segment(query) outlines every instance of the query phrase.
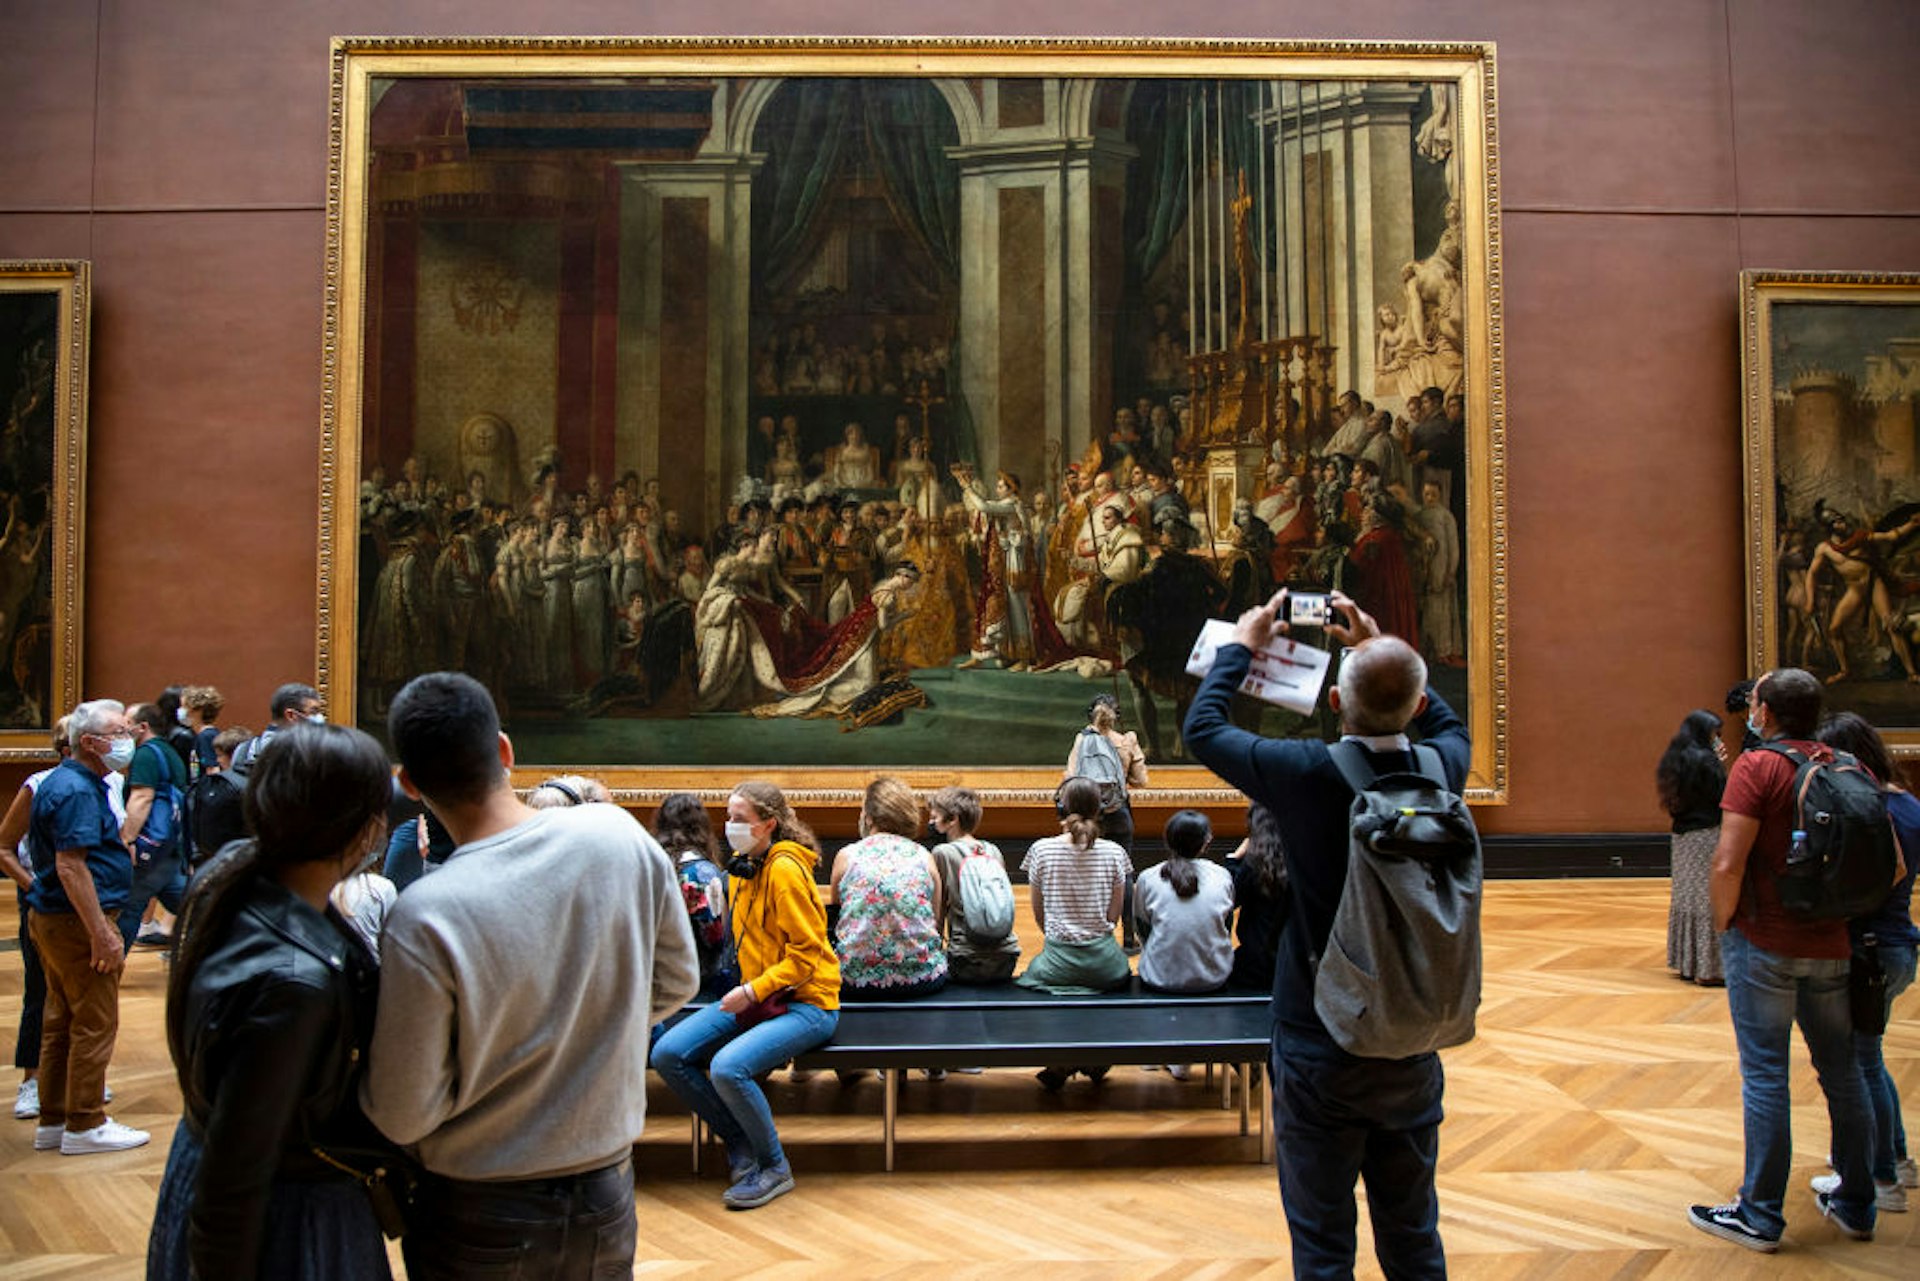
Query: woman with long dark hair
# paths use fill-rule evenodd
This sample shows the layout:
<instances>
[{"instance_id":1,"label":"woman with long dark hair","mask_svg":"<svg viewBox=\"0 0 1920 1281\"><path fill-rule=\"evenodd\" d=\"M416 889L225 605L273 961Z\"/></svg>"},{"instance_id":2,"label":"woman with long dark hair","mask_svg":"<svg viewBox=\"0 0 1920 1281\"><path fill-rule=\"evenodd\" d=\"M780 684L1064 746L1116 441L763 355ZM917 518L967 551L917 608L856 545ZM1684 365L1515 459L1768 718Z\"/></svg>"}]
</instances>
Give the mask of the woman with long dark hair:
<instances>
[{"instance_id":1,"label":"woman with long dark hair","mask_svg":"<svg viewBox=\"0 0 1920 1281\"><path fill-rule=\"evenodd\" d=\"M1248 806L1248 836L1225 862L1232 881L1237 908L1235 930L1237 941L1228 986L1266 993L1272 992L1280 940L1290 911L1291 897L1279 826L1270 809L1256 803Z\"/></svg>"},{"instance_id":2,"label":"woman with long dark hair","mask_svg":"<svg viewBox=\"0 0 1920 1281\"><path fill-rule=\"evenodd\" d=\"M327 902L335 886L380 856L391 789L389 762L376 740L353 728L302 724L278 733L253 763L243 804L255 839L230 846L199 870L179 916L168 983L166 1031L185 1107L160 1189L149 1249L148 1278L387 1278L389 1273L381 1228L361 1177L393 1156L357 1103L360 1071L374 1020L378 978L374 958Z\"/></svg>"},{"instance_id":3,"label":"woman with long dark hair","mask_svg":"<svg viewBox=\"0 0 1920 1281\"><path fill-rule=\"evenodd\" d=\"M1719 940L1714 928L1708 890L1708 875L1720 828L1720 801L1727 779L1721 717L1708 709L1690 711L1668 745L1655 772L1660 801L1671 820L1671 890L1668 930L1667 965L1681 977L1706 986L1724 982Z\"/></svg>"},{"instance_id":4,"label":"woman with long dark hair","mask_svg":"<svg viewBox=\"0 0 1920 1281\"><path fill-rule=\"evenodd\" d=\"M754 1209L793 1189L794 1179L757 1076L829 1040L838 1024L840 974L815 880L819 843L776 785L758 780L739 783L728 800L726 836L734 855L728 865L733 940L737 949L740 982L714 1003L682 1020L661 1036L653 1051L652 1064L671 1088L725 1143L731 1181L722 1201L731 1209Z\"/></svg>"},{"instance_id":5,"label":"woman with long dark hair","mask_svg":"<svg viewBox=\"0 0 1920 1281\"><path fill-rule=\"evenodd\" d=\"M1180 810L1169 818L1163 832L1169 855L1167 860L1141 873L1136 884L1134 910L1138 934L1142 941L1139 970L1143 985L1166 991L1196 993L1216 991L1226 983L1232 967L1234 894L1231 877L1226 869L1204 857L1213 833L1206 815L1194 810Z\"/></svg>"},{"instance_id":6,"label":"woman with long dark hair","mask_svg":"<svg viewBox=\"0 0 1920 1281\"><path fill-rule=\"evenodd\" d=\"M674 863L681 892L689 914L699 960L701 979L699 999L713 1000L738 981L728 954L726 877L719 867L720 852L706 808L694 793L676 792L665 797L654 814L651 833Z\"/></svg>"},{"instance_id":7,"label":"woman with long dark hair","mask_svg":"<svg viewBox=\"0 0 1920 1281\"><path fill-rule=\"evenodd\" d=\"M1882 1026L1895 998L1914 983L1920 935L1912 918L1911 901L1920 849L1920 802L1905 787L1882 737L1865 719L1849 711L1832 715L1817 731L1816 741L1852 755L1880 781L1887 792L1887 806L1904 864L1904 873L1875 914L1848 922L1855 964L1876 964L1885 978L1881 1019ZM1872 1174L1876 1187L1876 1204L1880 1211L1904 1212L1908 1207L1906 1188L1920 1185L1920 1178L1908 1150L1898 1091L1883 1058L1883 1033L1854 1031L1855 1056L1865 1083L1873 1122ZM1837 1192L1838 1174L1818 1176L1813 1181L1815 1192Z\"/></svg>"}]
</instances>

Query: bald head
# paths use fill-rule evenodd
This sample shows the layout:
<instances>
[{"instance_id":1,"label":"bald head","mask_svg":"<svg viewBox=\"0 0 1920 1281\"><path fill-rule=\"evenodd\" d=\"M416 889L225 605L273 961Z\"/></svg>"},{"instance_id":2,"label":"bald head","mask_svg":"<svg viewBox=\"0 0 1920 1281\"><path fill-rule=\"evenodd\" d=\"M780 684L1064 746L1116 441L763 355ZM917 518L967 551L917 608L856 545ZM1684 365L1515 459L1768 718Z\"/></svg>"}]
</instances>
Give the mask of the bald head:
<instances>
[{"instance_id":1,"label":"bald head","mask_svg":"<svg viewBox=\"0 0 1920 1281\"><path fill-rule=\"evenodd\" d=\"M1344 730L1363 735L1399 734L1418 712L1426 688L1427 668L1419 653L1398 636L1384 635L1367 640L1347 652L1342 662L1336 686Z\"/></svg>"}]
</instances>

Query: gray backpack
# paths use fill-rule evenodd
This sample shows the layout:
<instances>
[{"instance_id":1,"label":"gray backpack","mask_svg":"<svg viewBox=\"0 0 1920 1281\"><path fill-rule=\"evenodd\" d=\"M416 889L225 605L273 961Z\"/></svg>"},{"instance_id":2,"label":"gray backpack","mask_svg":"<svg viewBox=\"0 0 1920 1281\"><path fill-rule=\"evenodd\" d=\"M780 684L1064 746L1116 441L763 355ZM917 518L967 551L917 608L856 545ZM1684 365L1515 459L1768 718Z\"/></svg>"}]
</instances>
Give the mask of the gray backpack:
<instances>
[{"instance_id":1,"label":"gray backpack","mask_svg":"<svg viewBox=\"0 0 1920 1281\"><path fill-rule=\"evenodd\" d=\"M1090 727L1080 731L1077 776L1089 778L1099 790L1101 813L1115 813L1128 804L1125 769L1118 751L1102 733Z\"/></svg>"},{"instance_id":2,"label":"gray backpack","mask_svg":"<svg viewBox=\"0 0 1920 1281\"><path fill-rule=\"evenodd\" d=\"M1358 743L1342 742L1329 747L1334 762L1353 791L1347 878L1325 951L1315 967L1315 1011L1340 1047L1356 1056L1401 1059L1463 1043L1473 1038L1482 977L1480 933L1482 858L1478 833L1463 800L1448 787L1438 752L1424 744L1413 749L1418 773L1375 774Z\"/></svg>"}]
</instances>

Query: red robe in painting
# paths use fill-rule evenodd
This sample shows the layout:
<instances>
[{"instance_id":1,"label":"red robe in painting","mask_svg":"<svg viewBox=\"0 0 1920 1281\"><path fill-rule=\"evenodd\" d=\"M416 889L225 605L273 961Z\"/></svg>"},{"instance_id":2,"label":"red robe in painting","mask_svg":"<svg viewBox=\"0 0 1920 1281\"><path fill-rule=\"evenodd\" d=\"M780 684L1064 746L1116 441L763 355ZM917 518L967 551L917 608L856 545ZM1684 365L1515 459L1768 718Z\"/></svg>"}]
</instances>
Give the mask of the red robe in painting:
<instances>
[{"instance_id":1,"label":"red robe in painting","mask_svg":"<svg viewBox=\"0 0 1920 1281\"><path fill-rule=\"evenodd\" d=\"M1355 543L1349 556L1356 570L1351 594L1356 603L1375 618L1383 632L1400 637L1417 650L1419 646L1416 598L1403 540L1395 530L1383 526L1368 530Z\"/></svg>"}]
</instances>

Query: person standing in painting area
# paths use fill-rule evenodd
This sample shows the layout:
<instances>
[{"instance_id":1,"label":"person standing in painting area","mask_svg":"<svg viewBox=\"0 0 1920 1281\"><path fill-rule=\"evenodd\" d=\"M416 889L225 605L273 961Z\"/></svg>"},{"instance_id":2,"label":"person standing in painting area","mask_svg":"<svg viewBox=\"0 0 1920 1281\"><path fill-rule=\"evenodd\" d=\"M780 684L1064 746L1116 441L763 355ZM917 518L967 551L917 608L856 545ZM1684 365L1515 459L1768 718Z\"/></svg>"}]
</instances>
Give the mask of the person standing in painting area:
<instances>
[{"instance_id":1,"label":"person standing in painting area","mask_svg":"<svg viewBox=\"0 0 1920 1281\"><path fill-rule=\"evenodd\" d=\"M644 1129L649 1029L694 996L699 980L696 951L671 861L632 816L610 804L533 811L511 788L513 750L486 689L464 674L439 672L412 679L395 697L387 722L404 789L443 822L457 846L440 870L414 883L394 904L382 937L379 1009L361 1092L367 1115L390 1140L414 1150L425 1171L404 1246L408 1275L416 1281L523 1276L581 1278L629 1274L636 1238L631 1145Z\"/></svg>"},{"instance_id":2,"label":"person standing in painting area","mask_svg":"<svg viewBox=\"0 0 1920 1281\"><path fill-rule=\"evenodd\" d=\"M1878 1011L1878 1029L1856 1027L1853 1036L1855 1055L1865 1085L1873 1130L1871 1170L1878 1210L1903 1213L1908 1209L1907 1188L1920 1187L1920 1169L1909 1155L1897 1088L1886 1066L1883 1051L1884 1029L1894 1000L1914 982L1920 934L1912 920L1911 903L1920 846L1920 802L1907 789L1882 737L1865 719L1852 712L1836 712L1818 730L1818 741L1857 758L1886 788L1888 813L1906 866L1884 903L1871 915L1847 923L1856 966L1878 971L1885 978ZM1840 1187L1840 1175L1829 1172L1811 1180L1815 1193L1833 1193Z\"/></svg>"},{"instance_id":3,"label":"person standing in painting area","mask_svg":"<svg viewBox=\"0 0 1920 1281\"><path fill-rule=\"evenodd\" d=\"M40 1120L33 1148L75 1155L121 1150L146 1144L150 1134L120 1124L105 1114L105 1076L117 1036L125 944L113 921L130 895L133 865L104 779L132 764L135 743L123 705L111 699L78 704L68 719L71 753L34 791L29 830L35 877L29 895L29 932L45 972L47 986L40 1059Z\"/></svg>"},{"instance_id":4,"label":"person standing in painting area","mask_svg":"<svg viewBox=\"0 0 1920 1281\"><path fill-rule=\"evenodd\" d=\"M1667 941L1667 966L1682 978L1712 987L1723 983L1719 936L1714 929L1708 893L1708 872L1721 827L1720 804L1726 781L1726 748L1720 736L1722 721L1716 713L1702 708L1689 713L1663 753L1656 772L1660 800L1671 821L1671 889Z\"/></svg>"},{"instance_id":5,"label":"person standing in painting area","mask_svg":"<svg viewBox=\"0 0 1920 1281\"><path fill-rule=\"evenodd\" d=\"M1377 1259L1388 1277L1439 1278L1447 1274L1435 1184L1444 1083L1441 1061L1433 1052L1400 1059L1358 1058L1338 1046L1314 1007L1316 960L1326 949L1348 874L1350 809L1354 795L1325 743L1317 739L1268 739L1239 729L1228 718L1231 701L1256 651L1287 628L1275 621L1289 594L1283 589L1265 604L1241 615L1194 699L1184 730L1193 757L1274 816L1286 854L1290 902L1273 984L1275 1024L1273 1054L1276 1161L1296 1278L1352 1277L1356 1250L1355 1181L1364 1179ZM1409 730L1439 755L1450 791L1464 787L1472 749L1465 724L1427 684L1427 666L1406 639L1382 633L1374 618L1336 591L1325 633L1347 649L1327 703L1340 718L1343 740L1358 742L1375 773L1415 770Z\"/></svg>"},{"instance_id":6,"label":"person standing in painting area","mask_svg":"<svg viewBox=\"0 0 1920 1281\"><path fill-rule=\"evenodd\" d=\"M958 462L951 467L967 511L985 525L984 563L975 614L975 631L969 657L957 665L961 668L979 667L987 658L997 657L1004 669L1018 671L1050 666L1071 655L1048 609L1024 511L1019 477L1003 470L996 475L994 497L990 498L970 465Z\"/></svg>"},{"instance_id":7,"label":"person standing in painting area","mask_svg":"<svg viewBox=\"0 0 1920 1281\"><path fill-rule=\"evenodd\" d=\"M1872 1239L1876 1213L1871 1161L1870 1119L1861 1075L1854 1060L1849 995L1850 945L1845 921L1801 918L1784 908L1779 888L1796 822L1795 762L1770 746L1783 746L1816 761L1832 760L1832 749L1813 740L1821 715L1822 686L1801 668L1778 668L1763 674L1753 691L1748 724L1764 743L1735 760L1721 803L1723 815L1708 884L1715 928L1719 928L1729 1004L1740 1064L1745 1132L1745 1167L1737 1200L1724 1205L1692 1205L1687 1218L1699 1230L1760 1252L1777 1251L1785 1224L1784 1204L1793 1157L1789 1057L1792 1028L1798 1023L1825 1096L1831 1129L1831 1158L1841 1181L1831 1192L1816 1192L1817 1207L1846 1237Z\"/></svg>"}]
</instances>

